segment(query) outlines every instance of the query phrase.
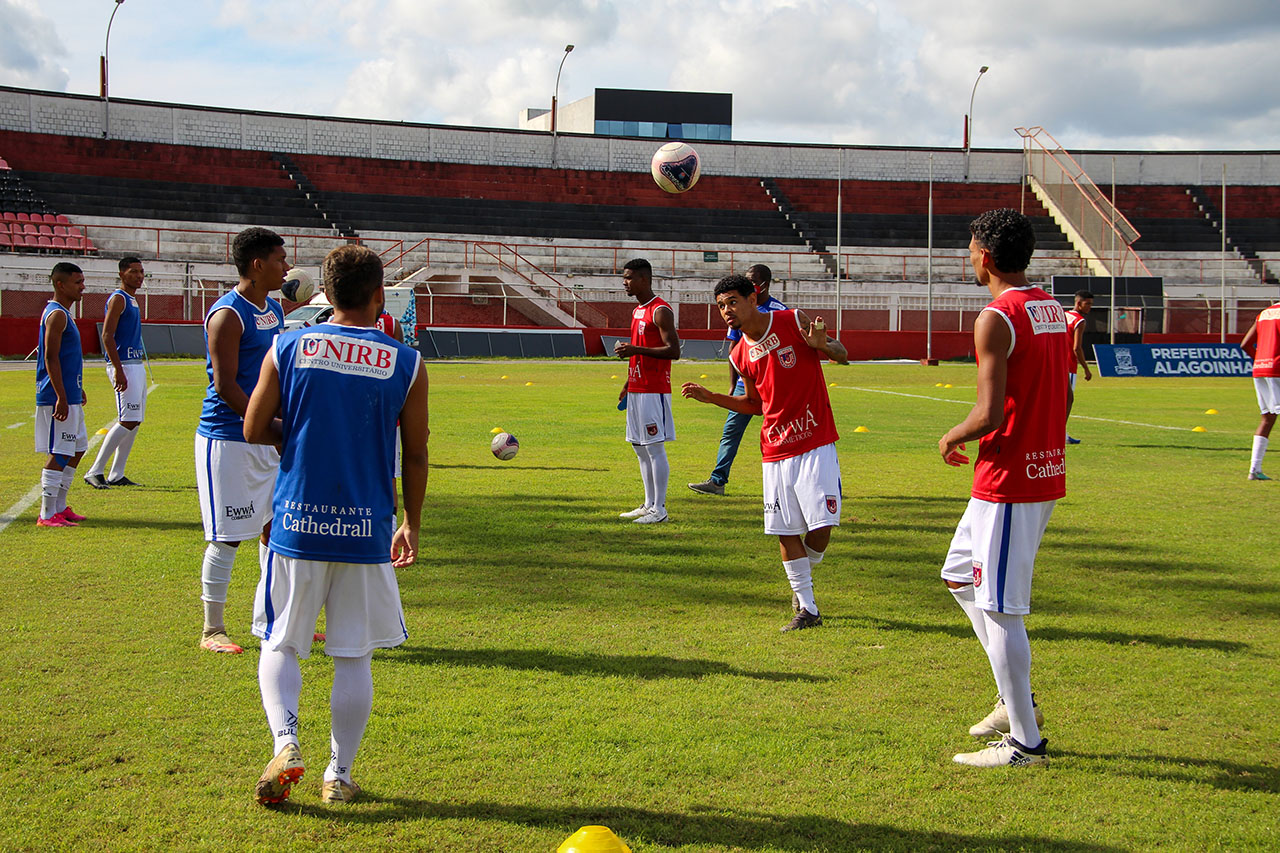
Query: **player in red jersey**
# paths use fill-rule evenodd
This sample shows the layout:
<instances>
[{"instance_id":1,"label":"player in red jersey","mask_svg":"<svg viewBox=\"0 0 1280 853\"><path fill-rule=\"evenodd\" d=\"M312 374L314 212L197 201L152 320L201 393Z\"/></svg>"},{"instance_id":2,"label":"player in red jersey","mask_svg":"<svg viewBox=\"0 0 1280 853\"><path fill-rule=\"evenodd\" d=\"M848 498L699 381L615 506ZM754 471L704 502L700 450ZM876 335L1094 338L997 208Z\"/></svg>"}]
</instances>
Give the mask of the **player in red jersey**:
<instances>
[{"instance_id":1,"label":"player in red jersey","mask_svg":"<svg viewBox=\"0 0 1280 853\"><path fill-rule=\"evenodd\" d=\"M403 331L400 324L386 311L385 307L381 310L375 322L375 328L392 338L403 344L404 340Z\"/></svg>"},{"instance_id":2,"label":"player in red jersey","mask_svg":"<svg viewBox=\"0 0 1280 853\"><path fill-rule=\"evenodd\" d=\"M1069 358L1070 370L1068 382L1073 393L1075 389L1078 367L1083 367L1085 381L1090 381L1092 377L1083 345L1085 317L1091 312L1094 296L1089 290L1080 290L1075 293L1073 310L1067 311L1065 315L1070 353ZM1066 444L1079 444L1081 440L1073 438L1068 434L1066 438ZM1069 402L1067 412L1069 419L1071 407Z\"/></svg>"},{"instance_id":3,"label":"player in red jersey","mask_svg":"<svg viewBox=\"0 0 1280 853\"><path fill-rule=\"evenodd\" d=\"M812 321L798 309L759 313L754 283L742 275L724 277L715 288L716 302L726 324L742 333L729 358L744 382L744 396L717 394L694 382L682 385L682 396L744 414L762 414L761 444L763 463L765 534L778 536L783 564L793 592L793 618L783 632L819 626L823 623L813 593L811 569L823 560L833 527L838 526L842 502L839 463L834 444L838 439L819 353L843 364L849 360L845 346L827 336L820 316Z\"/></svg>"},{"instance_id":4,"label":"player in red jersey","mask_svg":"<svg viewBox=\"0 0 1280 853\"><path fill-rule=\"evenodd\" d=\"M957 528L941 576L968 617L990 661L1000 696L994 711L969 731L975 737L998 736L986 749L954 756L957 763L980 767L1039 765L1047 763L1046 744L1038 728L1043 721L1030 689L1031 654L1023 618L1030 611L1031 583L1036 553L1057 499L1065 494L1064 438L1066 414L1070 401L1066 320L1060 303L1026 280L1025 272L1036 244L1031 222L1017 211L1004 209L985 212L971 223L970 259L979 281L994 297L975 322L975 348L978 364L977 401L968 416L939 439L941 458L953 467L966 464L965 443L980 438L970 501Z\"/></svg>"},{"instance_id":5,"label":"player in red jersey","mask_svg":"<svg viewBox=\"0 0 1280 853\"><path fill-rule=\"evenodd\" d=\"M672 362L680 357L680 343L671 306L652 292L652 267L646 259L633 259L624 264L623 283L627 295L637 299L640 306L633 310L629 343L617 342L613 350L616 356L629 359L628 377L619 395L619 403L624 405L627 415L626 440L632 444L639 460L644 491L644 504L620 515L642 525L667 521L666 499L670 468L664 444L676 438L670 403L670 375Z\"/></svg>"},{"instance_id":6,"label":"player in red jersey","mask_svg":"<svg viewBox=\"0 0 1280 853\"><path fill-rule=\"evenodd\" d=\"M1261 312L1242 340L1242 346L1248 348L1256 339L1256 349L1253 365L1253 374L1256 394L1261 412L1261 420L1254 436L1248 480L1271 480L1261 470L1262 461L1268 445L1270 432L1280 411L1280 303L1275 303Z\"/></svg>"}]
</instances>

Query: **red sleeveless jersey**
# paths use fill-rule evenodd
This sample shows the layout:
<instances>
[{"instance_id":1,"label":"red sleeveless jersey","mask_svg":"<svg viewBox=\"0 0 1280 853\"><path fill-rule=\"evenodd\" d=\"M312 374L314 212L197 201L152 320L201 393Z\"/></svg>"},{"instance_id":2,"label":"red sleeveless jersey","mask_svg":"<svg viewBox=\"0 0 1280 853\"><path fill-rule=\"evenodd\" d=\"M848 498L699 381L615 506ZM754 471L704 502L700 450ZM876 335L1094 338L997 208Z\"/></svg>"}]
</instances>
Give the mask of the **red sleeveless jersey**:
<instances>
[{"instance_id":1,"label":"red sleeveless jersey","mask_svg":"<svg viewBox=\"0 0 1280 853\"><path fill-rule=\"evenodd\" d=\"M672 360L633 354L630 358L627 391L631 393L670 393L670 377ZM656 296L647 303L634 309L631 324L630 343L635 346L652 347L664 346L661 332L654 320L654 315L659 308L671 309L669 304Z\"/></svg>"},{"instance_id":2,"label":"red sleeveless jersey","mask_svg":"<svg viewBox=\"0 0 1280 853\"><path fill-rule=\"evenodd\" d=\"M396 321L388 312L381 312L375 322L375 326L378 330L391 337L395 338Z\"/></svg>"},{"instance_id":3,"label":"red sleeveless jersey","mask_svg":"<svg viewBox=\"0 0 1280 853\"><path fill-rule=\"evenodd\" d=\"M995 431L981 438L975 469L972 496L989 502L1014 503L1056 500L1065 495L1065 463L1064 452L1068 380L1065 312L1057 301L1037 287L1007 289L983 310L1000 313L1013 332L1013 345L1008 357L1003 422Z\"/></svg>"},{"instance_id":4,"label":"red sleeveless jersey","mask_svg":"<svg viewBox=\"0 0 1280 853\"><path fill-rule=\"evenodd\" d=\"M1280 314L1280 302L1262 311L1258 316L1256 329L1257 343L1253 366L1253 377L1280 377Z\"/></svg>"},{"instance_id":5,"label":"red sleeveless jersey","mask_svg":"<svg viewBox=\"0 0 1280 853\"><path fill-rule=\"evenodd\" d=\"M818 353L809 346L799 328L795 310L780 310L769 314L769 325L760 341L753 341L744 334L729 355L739 373L753 382L762 401L763 421L761 432L762 461L770 462L793 457L839 440Z\"/></svg>"},{"instance_id":6,"label":"red sleeveless jersey","mask_svg":"<svg viewBox=\"0 0 1280 853\"><path fill-rule=\"evenodd\" d=\"M1076 329L1080 324L1084 322L1085 317L1074 310L1069 310L1065 312L1066 324L1068 353L1069 351L1068 361L1071 374L1078 374L1078 362L1076 358L1075 343L1075 335Z\"/></svg>"}]
</instances>

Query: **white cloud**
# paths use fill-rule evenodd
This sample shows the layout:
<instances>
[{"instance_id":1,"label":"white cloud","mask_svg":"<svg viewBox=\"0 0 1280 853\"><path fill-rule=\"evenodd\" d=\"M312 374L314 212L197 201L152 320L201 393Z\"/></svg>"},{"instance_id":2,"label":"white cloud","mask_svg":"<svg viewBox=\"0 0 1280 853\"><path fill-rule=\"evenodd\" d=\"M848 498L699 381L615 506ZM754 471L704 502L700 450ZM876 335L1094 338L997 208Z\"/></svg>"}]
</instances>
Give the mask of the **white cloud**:
<instances>
[{"instance_id":1,"label":"white cloud","mask_svg":"<svg viewBox=\"0 0 1280 853\"><path fill-rule=\"evenodd\" d=\"M56 59L66 55L66 50L59 38L52 21L30 0L0 0L0 69L0 78L10 85L64 91L69 81L69 73Z\"/></svg>"}]
</instances>

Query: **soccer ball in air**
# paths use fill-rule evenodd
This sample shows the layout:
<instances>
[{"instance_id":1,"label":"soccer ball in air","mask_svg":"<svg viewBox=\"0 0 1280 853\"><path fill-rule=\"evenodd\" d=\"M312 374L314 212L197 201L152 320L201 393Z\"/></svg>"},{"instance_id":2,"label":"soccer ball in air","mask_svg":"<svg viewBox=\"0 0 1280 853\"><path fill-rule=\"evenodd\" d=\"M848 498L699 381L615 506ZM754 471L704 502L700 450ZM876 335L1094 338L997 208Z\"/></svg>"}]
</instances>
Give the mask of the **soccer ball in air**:
<instances>
[{"instance_id":1,"label":"soccer ball in air","mask_svg":"<svg viewBox=\"0 0 1280 853\"><path fill-rule=\"evenodd\" d=\"M311 275L301 268L293 267L286 275L281 290L282 295L291 302L304 303L310 300L316 294L316 285Z\"/></svg>"},{"instance_id":2,"label":"soccer ball in air","mask_svg":"<svg viewBox=\"0 0 1280 853\"><path fill-rule=\"evenodd\" d=\"M491 445L491 450L494 456L503 461L507 461L515 457L519 450L519 442L515 436L505 432L494 435Z\"/></svg>"},{"instance_id":3,"label":"soccer ball in air","mask_svg":"<svg viewBox=\"0 0 1280 853\"><path fill-rule=\"evenodd\" d=\"M688 191L696 184L700 176L700 158L696 151L685 142L671 142L662 146L654 155L651 162L651 173L658 186L666 192L676 194Z\"/></svg>"}]
</instances>

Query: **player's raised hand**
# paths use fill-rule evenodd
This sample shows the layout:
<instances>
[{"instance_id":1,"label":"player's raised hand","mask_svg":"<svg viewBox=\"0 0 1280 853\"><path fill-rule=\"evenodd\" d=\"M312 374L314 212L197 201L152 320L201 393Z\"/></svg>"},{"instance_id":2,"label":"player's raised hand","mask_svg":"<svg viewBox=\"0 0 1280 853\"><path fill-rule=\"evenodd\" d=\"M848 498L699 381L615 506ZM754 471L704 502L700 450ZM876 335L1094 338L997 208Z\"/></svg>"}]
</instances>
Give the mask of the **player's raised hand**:
<instances>
[{"instance_id":1,"label":"player's raised hand","mask_svg":"<svg viewBox=\"0 0 1280 853\"><path fill-rule=\"evenodd\" d=\"M812 348L821 349L825 344L827 339L825 322L821 316L816 316L811 320L806 336L807 341Z\"/></svg>"},{"instance_id":2,"label":"player's raised hand","mask_svg":"<svg viewBox=\"0 0 1280 853\"><path fill-rule=\"evenodd\" d=\"M968 456L959 451L966 449L964 442L954 443L950 443L945 436L939 442L939 450L943 460L946 464L957 467L967 465L970 460Z\"/></svg>"},{"instance_id":3,"label":"player's raised hand","mask_svg":"<svg viewBox=\"0 0 1280 853\"><path fill-rule=\"evenodd\" d=\"M415 562L418 545L418 532L405 523L400 526L394 534L391 549L392 567L400 568L410 566Z\"/></svg>"},{"instance_id":4,"label":"player's raised hand","mask_svg":"<svg viewBox=\"0 0 1280 853\"><path fill-rule=\"evenodd\" d=\"M690 382L682 384L681 391L682 396L696 401L705 403L710 401L711 392L703 386L697 383Z\"/></svg>"}]
</instances>

